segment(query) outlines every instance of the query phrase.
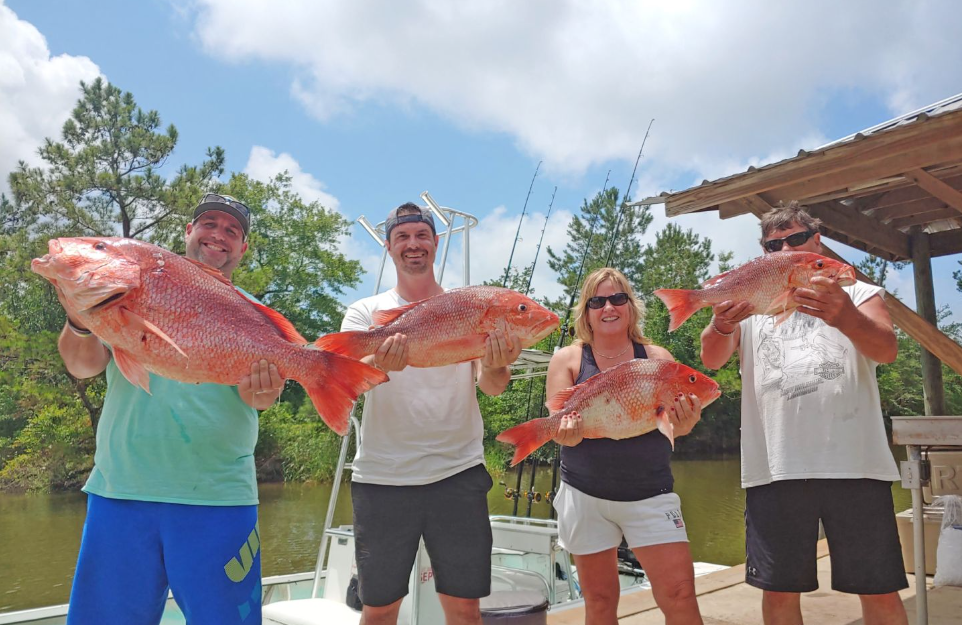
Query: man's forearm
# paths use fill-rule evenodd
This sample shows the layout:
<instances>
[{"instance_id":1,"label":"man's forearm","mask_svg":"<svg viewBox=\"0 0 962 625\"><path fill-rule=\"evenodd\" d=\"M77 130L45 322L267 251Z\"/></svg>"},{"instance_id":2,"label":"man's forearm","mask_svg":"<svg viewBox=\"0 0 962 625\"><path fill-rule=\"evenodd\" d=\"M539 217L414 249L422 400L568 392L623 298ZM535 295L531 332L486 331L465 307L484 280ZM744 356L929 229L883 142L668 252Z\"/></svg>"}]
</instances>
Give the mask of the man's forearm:
<instances>
[{"instance_id":1,"label":"man's forearm","mask_svg":"<svg viewBox=\"0 0 962 625\"><path fill-rule=\"evenodd\" d=\"M93 377L104 371L110 358L109 353L97 336L91 334L83 336L78 335L65 324L58 341L58 349L69 373L75 377L81 379Z\"/></svg>"},{"instance_id":2,"label":"man's forearm","mask_svg":"<svg viewBox=\"0 0 962 625\"><path fill-rule=\"evenodd\" d=\"M898 346L896 335L892 327L867 315L861 309L856 309L855 313L848 318L845 323L838 328L852 343L860 353L878 363L887 364L892 362L897 358Z\"/></svg>"},{"instance_id":3,"label":"man's forearm","mask_svg":"<svg viewBox=\"0 0 962 625\"><path fill-rule=\"evenodd\" d=\"M724 336L709 324L701 334L701 358L705 367L716 370L725 365L737 348L738 325L729 336Z\"/></svg>"},{"instance_id":4,"label":"man's forearm","mask_svg":"<svg viewBox=\"0 0 962 625\"><path fill-rule=\"evenodd\" d=\"M500 395L507 387L510 380L510 367L490 368L482 366L478 381L479 388L486 394L490 396Z\"/></svg>"}]
</instances>

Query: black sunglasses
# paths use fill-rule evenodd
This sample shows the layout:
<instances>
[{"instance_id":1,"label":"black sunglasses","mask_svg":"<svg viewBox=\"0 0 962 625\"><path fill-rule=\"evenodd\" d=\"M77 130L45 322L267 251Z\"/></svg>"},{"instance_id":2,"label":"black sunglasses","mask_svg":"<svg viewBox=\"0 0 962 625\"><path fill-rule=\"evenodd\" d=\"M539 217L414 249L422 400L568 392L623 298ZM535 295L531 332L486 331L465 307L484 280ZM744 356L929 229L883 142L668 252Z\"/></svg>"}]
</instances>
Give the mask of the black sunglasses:
<instances>
[{"instance_id":1,"label":"black sunglasses","mask_svg":"<svg viewBox=\"0 0 962 625\"><path fill-rule=\"evenodd\" d=\"M608 296L593 296L587 300L587 307L591 309L600 309L605 306L606 302L610 302L614 306L620 306L625 305L629 299L628 293L621 292Z\"/></svg>"},{"instance_id":2,"label":"black sunglasses","mask_svg":"<svg viewBox=\"0 0 962 625\"><path fill-rule=\"evenodd\" d=\"M775 252L779 251L783 248L783 244L787 242L790 246L795 247L802 245L815 235L815 231L806 230L801 232L795 233L780 239L774 239L763 242L764 249L769 252Z\"/></svg>"},{"instance_id":3,"label":"black sunglasses","mask_svg":"<svg viewBox=\"0 0 962 625\"><path fill-rule=\"evenodd\" d=\"M213 193L208 193L205 196L201 203L201 204L211 202L227 204L237 210L249 220L250 216L250 211L248 207L232 197Z\"/></svg>"}]
</instances>

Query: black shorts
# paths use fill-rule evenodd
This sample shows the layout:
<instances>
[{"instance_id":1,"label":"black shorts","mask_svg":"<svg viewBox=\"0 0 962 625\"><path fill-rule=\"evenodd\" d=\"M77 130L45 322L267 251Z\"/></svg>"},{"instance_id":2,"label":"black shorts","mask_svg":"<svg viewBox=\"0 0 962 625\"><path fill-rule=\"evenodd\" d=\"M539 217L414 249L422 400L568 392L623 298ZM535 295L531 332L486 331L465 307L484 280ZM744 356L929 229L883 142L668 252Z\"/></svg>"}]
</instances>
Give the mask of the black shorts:
<instances>
[{"instance_id":1,"label":"black shorts","mask_svg":"<svg viewBox=\"0 0 962 625\"><path fill-rule=\"evenodd\" d=\"M908 587L895 518L890 482L867 479L812 479L778 481L766 485L748 488L746 492L746 583L764 590L783 592L809 592L818 589L816 569L816 545L818 537L818 520L822 521L830 552L833 589L839 592L866 595L894 592Z\"/></svg>"},{"instance_id":2,"label":"black shorts","mask_svg":"<svg viewBox=\"0 0 962 625\"><path fill-rule=\"evenodd\" d=\"M460 598L480 598L490 595L492 534L488 515L487 494L494 483L483 465L478 465L438 482L416 486L390 486L353 482L352 489L356 558L359 582L358 593L363 604L375 607L386 606L404 597L422 536L431 561L437 592Z\"/></svg>"}]
</instances>

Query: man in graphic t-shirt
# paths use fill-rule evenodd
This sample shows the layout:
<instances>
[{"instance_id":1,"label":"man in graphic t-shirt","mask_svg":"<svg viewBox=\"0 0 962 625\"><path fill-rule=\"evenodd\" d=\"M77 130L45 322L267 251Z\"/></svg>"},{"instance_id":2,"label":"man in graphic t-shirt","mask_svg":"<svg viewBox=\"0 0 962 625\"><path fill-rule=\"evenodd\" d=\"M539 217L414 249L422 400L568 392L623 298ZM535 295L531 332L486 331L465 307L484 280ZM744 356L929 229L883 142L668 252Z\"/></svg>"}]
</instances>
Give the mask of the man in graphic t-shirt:
<instances>
[{"instance_id":1,"label":"man in graphic t-shirt","mask_svg":"<svg viewBox=\"0 0 962 625\"><path fill-rule=\"evenodd\" d=\"M896 360L897 342L881 288L862 282L842 288L832 279L816 277L811 289L797 289L793 296L800 308L777 328L772 316L754 315L750 303L727 301L713 307L714 317L702 333L702 362L709 368L720 369L737 349L742 374L742 485L746 490L746 582L763 590L762 608L765 625L801 624L800 593L817 590L816 544L820 519L830 546L833 590L860 595L865 625L907 624L907 616L897 591L907 587L894 515L891 482L900 479L884 429L876 376L876 365ZM821 253L819 221L794 204L774 210L761 219L764 252L797 251Z\"/></svg>"},{"instance_id":2,"label":"man in graphic t-shirt","mask_svg":"<svg viewBox=\"0 0 962 625\"><path fill-rule=\"evenodd\" d=\"M387 339L376 353L362 360L389 373L390 380L367 393L361 423L361 443L353 463L352 490L357 565L363 625L396 624L421 537L429 553L439 597L448 625L481 625L479 599L490 593L492 539L486 498L492 482L484 466L482 424L475 386L490 396L502 393L511 378L508 367L521 352L520 339L498 331L488 336L485 355L481 360L435 368L407 368L407 337L399 333ZM431 212L408 202L391 211L385 223L387 249L398 271L396 288L359 301L348 307L340 330L369 330L375 311L394 309L444 292L432 270L438 242Z\"/></svg>"}]
</instances>

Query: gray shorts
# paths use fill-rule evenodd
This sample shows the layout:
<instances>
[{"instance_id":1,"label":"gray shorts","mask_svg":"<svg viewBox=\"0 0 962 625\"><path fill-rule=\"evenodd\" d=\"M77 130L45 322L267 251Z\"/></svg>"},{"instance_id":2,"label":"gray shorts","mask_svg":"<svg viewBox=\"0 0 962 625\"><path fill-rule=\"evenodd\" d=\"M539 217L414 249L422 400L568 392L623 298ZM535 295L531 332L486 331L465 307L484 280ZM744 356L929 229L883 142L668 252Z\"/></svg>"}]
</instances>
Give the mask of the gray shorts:
<instances>
[{"instance_id":1,"label":"gray shorts","mask_svg":"<svg viewBox=\"0 0 962 625\"><path fill-rule=\"evenodd\" d=\"M487 494L494 484L484 466L478 465L432 484L413 486L392 486L352 482L355 546L359 584L358 591L362 604L374 607L386 606L404 597L408 591L408 583L422 536L431 561L437 592L460 598L480 598L490 595L492 535L488 513Z\"/></svg>"}]
</instances>

